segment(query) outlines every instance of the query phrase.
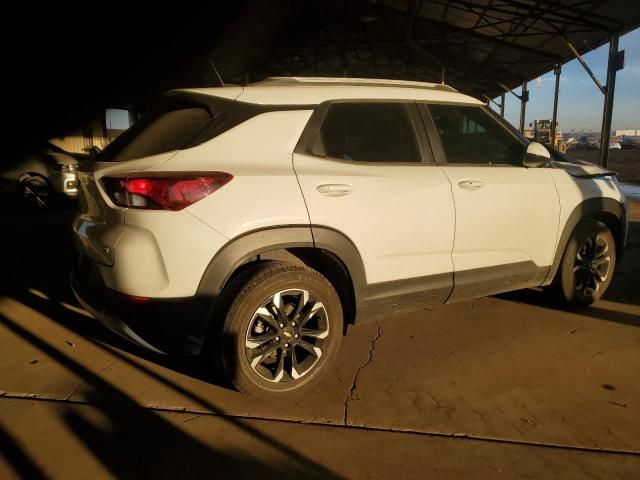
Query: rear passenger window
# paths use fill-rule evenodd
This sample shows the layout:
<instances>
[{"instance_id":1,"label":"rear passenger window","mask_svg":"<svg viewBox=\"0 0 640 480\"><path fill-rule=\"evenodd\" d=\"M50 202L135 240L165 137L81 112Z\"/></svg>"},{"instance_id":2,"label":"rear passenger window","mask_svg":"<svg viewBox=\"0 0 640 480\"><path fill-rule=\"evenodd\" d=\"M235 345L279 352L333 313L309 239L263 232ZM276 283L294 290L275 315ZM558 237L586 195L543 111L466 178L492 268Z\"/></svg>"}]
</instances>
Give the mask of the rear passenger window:
<instances>
[{"instance_id":1,"label":"rear passenger window","mask_svg":"<svg viewBox=\"0 0 640 480\"><path fill-rule=\"evenodd\" d=\"M403 103L335 103L330 106L322 125L320 133L321 145L314 146L313 152L340 159L371 162L420 162L421 158L415 133L408 106Z\"/></svg>"},{"instance_id":2,"label":"rear passenger window","mask_svg":"<svg viewBox=\"0 0 640 480\"><path fill-rule=\"evenodd\" d=\"M430 105L429 108L441 141L448 163L505 164L522 165L525 150L525 146L486 112L482 108L476 107L445 105Z\"/></svg>"}]
</instances>

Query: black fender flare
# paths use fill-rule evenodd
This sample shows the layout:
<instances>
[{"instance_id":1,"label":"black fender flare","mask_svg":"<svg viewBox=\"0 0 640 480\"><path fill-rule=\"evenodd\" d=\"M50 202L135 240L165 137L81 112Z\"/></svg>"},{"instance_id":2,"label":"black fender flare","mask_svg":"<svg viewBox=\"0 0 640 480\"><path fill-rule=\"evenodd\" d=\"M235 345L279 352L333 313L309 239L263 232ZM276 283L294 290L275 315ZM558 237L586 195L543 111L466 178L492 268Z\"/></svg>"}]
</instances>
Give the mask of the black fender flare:
<instances>
[{"instance_id":1,"label":"black fender flare","mask_svg":"<svg viewBox=\"0 0 640 480\"><path fill-rule=\"evenodd\" d=\"M616 241L616 250L620 259L625 242L627 225L626 220L626 210L625 206L613 198L601 197L585 199L573 209L564 226L557 245L554 260L542 285L547 285L551 283L555 277L568 242L574 230L580 221L586 218L596 219L608 223L611 227L611 222L606 221L615 218L615 225L612 229L612 233Z\"/></svg>"},{"instance_id":2,"label":"black fender flare","mask_svg":"<svg viewBox=\"0 0 640 480\"><path fill-rule=\"evenodd\" d=\"M241 265L261 255L278 250L301 248L316 248L333 254L343 265L351 279L356 303L362 294L366 286L366 276L362 259L355 245L343 234L333 229L321 226L299 225L286 225L254 230L243 234L231 240L216 253L206 268L196 292L196 296L218 297L233 274Z\"/></svg>"}]
</instances>

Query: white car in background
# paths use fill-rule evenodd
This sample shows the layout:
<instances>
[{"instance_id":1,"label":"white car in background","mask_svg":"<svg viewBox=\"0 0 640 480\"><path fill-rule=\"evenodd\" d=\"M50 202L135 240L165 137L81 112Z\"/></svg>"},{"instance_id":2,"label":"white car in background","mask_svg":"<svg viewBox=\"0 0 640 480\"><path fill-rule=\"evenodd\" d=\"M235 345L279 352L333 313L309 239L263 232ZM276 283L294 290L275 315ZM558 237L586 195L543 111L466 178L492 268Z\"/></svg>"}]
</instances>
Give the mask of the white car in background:
<instances>
[{"instance_id":1,"label":"white car in background","mask_svg":"<svg viewBox=\"0 0 640 480\"><path fill-rule=\"evenodd\" d=\"M37 208L43 208L49 206L55 194L68 198L76 198L78 192L76 175L78 164L78 160L68 152L50 142L45 142L30 153L17 160L8 159L7 163L0 169L0 180L3 185L3 190L17 193L26 205Z\"/></svg>"},{"instance_id":2,"label":"white car in background","mask_svg":"<svg viewBox=\"0 0 640 480\"><path fill-rule=\"evenodd\" d=\"M72 286L81 304L110 329L150 350L173 353L198 353L221 368L239 390L259 396L272 396L307 388L331 368L347 325L380 320L397 313L529 287L546 287L561 301L579 308L600 299L611 281L617 259L625 243L628 217L625 201L612 172L585 163L552 160L546 147L528 140L475 99L444 85L396 81L318 78L273 78L254 85L173 91L157 102L156 109L111 143L86 170L80 171L80 209L73 226L81 258L72 273Z\"/></svg>"},{"instance_id":3,"label":"white car in background","mask_svg":"<svg viewBox=\"0 0 640 480\"><path fill-rule=\"evenodd\" d=\"M640 136L626 136L622 138L621 144L621 148L624 149L640 149Z\"/></svg>"}]
</instances>

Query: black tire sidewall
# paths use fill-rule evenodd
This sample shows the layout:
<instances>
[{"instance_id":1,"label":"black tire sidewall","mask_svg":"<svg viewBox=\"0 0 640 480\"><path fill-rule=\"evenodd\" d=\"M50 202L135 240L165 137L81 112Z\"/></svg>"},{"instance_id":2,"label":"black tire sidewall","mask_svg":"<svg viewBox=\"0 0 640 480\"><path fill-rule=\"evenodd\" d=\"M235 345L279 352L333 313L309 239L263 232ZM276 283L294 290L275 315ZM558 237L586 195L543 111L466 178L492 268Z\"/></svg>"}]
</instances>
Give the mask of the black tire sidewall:
<instances>
[{"instance_id":1,"label":"black tire sidewall","mask_svg":"<svg viewBox=\"0 0 640 480\"><path fill-rule=\"evenodd\" d=\"M341 342L343 317L341 304L338 295L332 285L316 271L300 266L281 264L274 262L267 262L247 279L245 284L231 304L227 313L222 331L222 338L219 344L222 348L222 367L229 380L241 391L257 396L276 395L288 392L299 392L317 382L326 372L327 366L331 364L337 354ZM274 293L291 288L299 288L307 290L316 298L323 302L327 313L330 334L325 343L323 354L311 371L298 380L279 383L273 383L261 378L251 367L245 353L244 339L250 322L257 308Z\"/></svg>"},{"instance_id":2,"label":"black tire sidewall","mask_svg":"<svg viewBox=\"0 0 640 480\"><path fill-rule=\"evenodd\" d=\"M599 221L591 219L583 219L576 227L573 233L567 244L558 275L556 280L558 292L563 300L568 303L575 306L586 306L591 304L601 298L606 291L612 280L615 269L616 257L616 249L615 240L609 228L603 223ZM595 234L603 236L608 243L611 260L609 271L605 281L594 295L586 296L576 290L574 283L574 272L575 260L578 248L591 236Z\"/></svg>"}]
</instances>

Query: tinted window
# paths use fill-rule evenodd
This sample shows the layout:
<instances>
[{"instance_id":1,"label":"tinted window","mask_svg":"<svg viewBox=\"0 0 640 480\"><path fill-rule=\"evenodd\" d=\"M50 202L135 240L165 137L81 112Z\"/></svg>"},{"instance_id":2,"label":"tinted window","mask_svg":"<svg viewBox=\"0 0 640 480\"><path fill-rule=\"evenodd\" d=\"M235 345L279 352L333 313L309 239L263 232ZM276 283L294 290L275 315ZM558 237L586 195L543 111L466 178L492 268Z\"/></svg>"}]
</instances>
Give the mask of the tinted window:
<instances>
[{"instance_id":1,"label":"tinted window","mask_svg":"<svg viewBox=\"0 0 640 480\"><path fill-rule=\"evenodd\" d=\"M452 163L507 164L522 165L524 155L526 147L514 136L481 108L475 107L440 105L430 105L429 108L442 143L447 162Z\"/></svg>"},{"instance_id":2,"label":"tinted window","mask_svg":"<svg viewBox=\"0 0 640 480\"><path fill-rule=\"evenodd\" d=\"M407 105L399 103L337 103L330 106L321 128L321 137L324 154L328 156L341 159L374 162L420 162L421 160L415 133Z\"/></svg>"},{"instance_id":3,"label":"tinted window","mask_svg":"<svg viewBox=\"0 0 640 480\"><path fill-rule=\"evenodd\" d=\"M117 162L150 156L184 148L190 145L195 138L211 123L212 117L207 109L199 107L191 107L164 111L147 115L137 122L114 140L101 152L98 161L110 161Z\"/></svg>"}]
</instances>

